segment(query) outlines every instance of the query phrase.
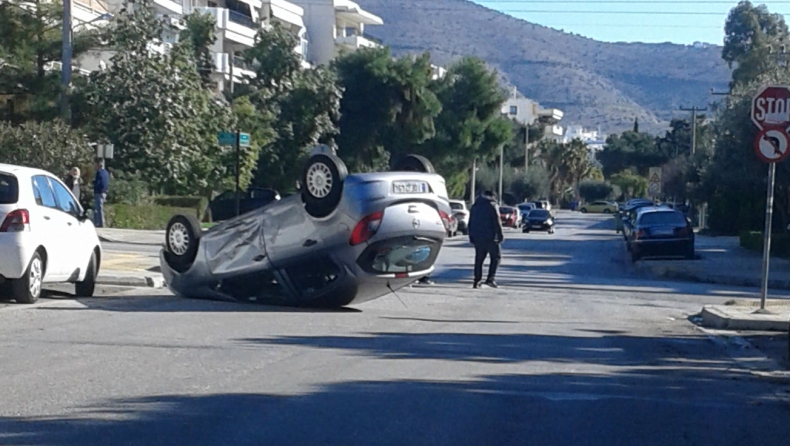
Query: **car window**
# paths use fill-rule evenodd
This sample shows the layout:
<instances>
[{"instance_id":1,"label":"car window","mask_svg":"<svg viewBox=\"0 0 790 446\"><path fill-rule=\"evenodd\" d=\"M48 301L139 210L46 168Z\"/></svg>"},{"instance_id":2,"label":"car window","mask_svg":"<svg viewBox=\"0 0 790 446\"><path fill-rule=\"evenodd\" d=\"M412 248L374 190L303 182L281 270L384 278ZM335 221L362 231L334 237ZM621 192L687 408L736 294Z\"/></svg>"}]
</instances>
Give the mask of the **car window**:
<instances>
[{"instance_id":1,"label":"car window","mask_svg":"<svg viewBox=\"0 0 790 446\"><path fill-rule=\"evenodd\" d=\"M32 180L35 200L38 205L56 209L58 208L56 200L53 192L46 177L38 175L40 176L34 176Z\"/></svg>"},{"instance_id":2,"label":"car window","mask_svg":"<svg viewBox=\"0 0 790 446\"><path fill-rule=\"evenodd\" d=\"M58 209L75 216L79 215L79 208L72 194L61 184L56 180L50 177L50 181L58 204Z\"/></svg>"},{"instance_id":3,"label":"car window","mask_svg":"<svg viewBox=\"0 0 790 446\"><path fill-rule=\"evenodd\" d=\"M18 200L18 183L16 177L12 175L0 173L0 204L15 204Z\"/></svg>"},{"instance_id":4,"label":"car window","mask_svg":"<svg viewBox=\"0 0 790 446\"><path fill-rule=\"evenodd\" d=\"M685 217L681 214L676 212L653 212L642 214L639 220L639 225L686 225Z\"/></svg>"},{"instance_id":5,"label":"car window","mask_svg":"<svg viewBox=\"0 0 790 446\"><path fill-rule=\"evenodd\" d=\"M464 206L463 205L459 203L455 203L451 202L450 205L451 209L454 210L463 210L464 208Z\"/></svg>"},{"instance_id":6,"label":"car window","mask_svg":"<svg viewBox=\"0 0 790 446\"><path fill-rule=\"evenodd\" d=\"M529 216L531 218L544 218L548 216L549 212L545 210L532 210L534 211L530 211Z\"/></svg>"}]
</instances>

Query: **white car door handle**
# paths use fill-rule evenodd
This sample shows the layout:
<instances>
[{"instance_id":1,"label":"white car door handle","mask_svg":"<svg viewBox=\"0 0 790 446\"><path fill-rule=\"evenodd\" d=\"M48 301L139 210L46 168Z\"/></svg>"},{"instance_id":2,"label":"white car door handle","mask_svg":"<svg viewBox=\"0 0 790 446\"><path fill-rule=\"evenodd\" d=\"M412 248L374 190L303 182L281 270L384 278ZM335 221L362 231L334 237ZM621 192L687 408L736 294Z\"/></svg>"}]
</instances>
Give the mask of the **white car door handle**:
<instances>
[{"instance_id":1,"label":"white car door handle","mask_svg":"<svg viewBox=\"0 0 790 446\"><path fill-rule=\"evenodd\" d=\"M45 221L46 220L50 220L51 218L48 216L44 216Z\"/></svg>"}]
</instances>

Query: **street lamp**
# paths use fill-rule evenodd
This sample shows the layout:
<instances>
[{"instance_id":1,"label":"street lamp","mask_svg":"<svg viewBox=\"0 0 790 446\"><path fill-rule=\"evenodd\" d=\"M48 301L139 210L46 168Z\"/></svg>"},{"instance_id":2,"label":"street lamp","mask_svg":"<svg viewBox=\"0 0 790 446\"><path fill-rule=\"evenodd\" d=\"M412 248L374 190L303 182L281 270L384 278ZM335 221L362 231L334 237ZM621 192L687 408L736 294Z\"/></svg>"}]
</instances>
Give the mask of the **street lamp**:
<instances>
[{"instance_id":1,"label":"street lamp","mask_svg":"<svg viewBox=\"0 0 790 446\"><path fill-rule=\"evenodd\" d=\"M73 32L71 12L72 8L71 0L63 0L63 7L62 34L62 48L61 71L62 82L61 103L61 114L66 121L70 120L68 97L68 89L71 82L72 66L72 36ZM105 13L87 22L81 23L81 25L87 25L102 20L107 20L113 16L109 13Z\"/></svg>"}]
</instances>

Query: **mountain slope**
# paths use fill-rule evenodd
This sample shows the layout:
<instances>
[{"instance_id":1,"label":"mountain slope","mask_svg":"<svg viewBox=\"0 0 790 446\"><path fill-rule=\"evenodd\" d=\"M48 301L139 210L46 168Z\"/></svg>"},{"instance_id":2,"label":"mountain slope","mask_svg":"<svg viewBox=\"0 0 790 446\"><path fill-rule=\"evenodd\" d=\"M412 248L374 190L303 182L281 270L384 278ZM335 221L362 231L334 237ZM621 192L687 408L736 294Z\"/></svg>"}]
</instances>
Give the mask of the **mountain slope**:
<instances>
[{"instance_id":1,"label":"mountain slope","mask_svg":"<svg viewBox=\"0 0 790 446\"><path fill-rule=\"evenodd\" d=\"M525 95L540 102L542 106L560 108L566 113L562 124L581 124L612 132L631 128L634 118L639 119L641 129L660 131L672 117L687 115L678 107L707 106L710 88L725 89L729 80L729 70L720 57L721 47L695 48L676 44L605 43L530 23L464 0L356 0L360 5L383 18L385 25L367 27L365 32L384 41L397 54L429 51L435 63L445 65L462 56L474 56L484 59Z\"/></svg>"}]
</instances>

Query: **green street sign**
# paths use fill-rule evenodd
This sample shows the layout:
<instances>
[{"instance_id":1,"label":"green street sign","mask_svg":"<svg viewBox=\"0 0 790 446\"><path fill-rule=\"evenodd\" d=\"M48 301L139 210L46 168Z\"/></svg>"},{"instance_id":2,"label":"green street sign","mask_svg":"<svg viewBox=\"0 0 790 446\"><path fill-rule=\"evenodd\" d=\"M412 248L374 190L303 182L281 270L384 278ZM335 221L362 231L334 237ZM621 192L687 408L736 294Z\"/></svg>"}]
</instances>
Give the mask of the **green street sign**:
<instances>
[{"instance_id":1,"label":"green street sign","mask_svg":"<svg viewBox=\"0 0 790 446\"><path fill-rule=\"evenodd\" d=\"M236 134L232 132L218 132L218 144L226 146L232 146L236 144Z\"/></svg>"},{"instance_id":2,"label":"green street sign","mask_svg":"<svg viewBox=\"0 0 790 446\"><path fill-rule=\"evenodd\" d=\"M242 147L249 147L250 143L250 135L246 133L239 133L239 145Z\"/></svg>"}]
</instances>

